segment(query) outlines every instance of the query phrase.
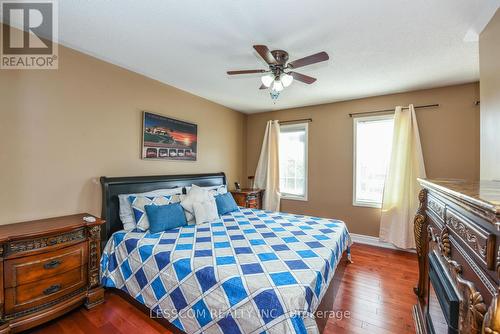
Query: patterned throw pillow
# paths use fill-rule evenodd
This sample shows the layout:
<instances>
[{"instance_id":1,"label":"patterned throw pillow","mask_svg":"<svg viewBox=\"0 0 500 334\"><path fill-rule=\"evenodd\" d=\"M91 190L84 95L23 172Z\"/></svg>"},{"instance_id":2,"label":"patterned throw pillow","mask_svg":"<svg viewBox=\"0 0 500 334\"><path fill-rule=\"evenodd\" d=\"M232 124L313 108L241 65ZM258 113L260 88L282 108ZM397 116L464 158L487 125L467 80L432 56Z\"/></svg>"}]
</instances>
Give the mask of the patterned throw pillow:
<instances>
[{"instance_id":1,"label":"patterned throw pillow","mask_svg":"<svg viewBox=\"0 0 500 334\"><path fill-rule=\"evenodd\" d=\"M136 223L136 228L141 231L147 231L149 228L149 223L147 215L145 209L145 205L168 205L168 204L180 202L180 195L167 195L163 196L129 196L129 201L131 204L132 209Z\"/></svg>"},{"instance_id":2,"label":"patterned throw pillow","mask_svg":"<svg viewBox=\"0 0 500 334\"><path fill-rule=\"evenodd\" d=\"M177 188L161 189L157 189L149 192L128 194L118 194L119 202L119 211L120 219L122 223L125 231L130 231L136 228L136 224L133 211L130 202L128 198L130 196L157 196L174 195L178 195L182 194L183 187L175 187Z\"/></svg>"}]
</instances>

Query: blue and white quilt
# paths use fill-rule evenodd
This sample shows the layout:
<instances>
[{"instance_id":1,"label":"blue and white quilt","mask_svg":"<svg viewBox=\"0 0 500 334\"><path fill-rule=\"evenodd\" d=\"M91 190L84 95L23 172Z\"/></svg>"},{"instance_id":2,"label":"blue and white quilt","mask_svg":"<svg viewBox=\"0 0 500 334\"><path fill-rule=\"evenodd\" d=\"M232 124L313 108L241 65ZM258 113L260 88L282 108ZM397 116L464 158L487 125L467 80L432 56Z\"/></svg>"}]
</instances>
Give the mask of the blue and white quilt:
<instances>
[{"instance_id":1,"label":"blue and white quilt","mask_svg":"<svg viewBox=\"0 0 500 334\"><path fill-rule=\"evenodd\" d=\"M242 208L210 223L183 227L159 233L119 231L113 234L106 246L101 259L101 278L103 286L121 289L152 310L152 315L165 317L178 328L188 333L313 333L318 331L313 315L327 289L344 251L349 251L351 240L345 225L342 221L290 214Z\"/></svg>"}]
</instances>

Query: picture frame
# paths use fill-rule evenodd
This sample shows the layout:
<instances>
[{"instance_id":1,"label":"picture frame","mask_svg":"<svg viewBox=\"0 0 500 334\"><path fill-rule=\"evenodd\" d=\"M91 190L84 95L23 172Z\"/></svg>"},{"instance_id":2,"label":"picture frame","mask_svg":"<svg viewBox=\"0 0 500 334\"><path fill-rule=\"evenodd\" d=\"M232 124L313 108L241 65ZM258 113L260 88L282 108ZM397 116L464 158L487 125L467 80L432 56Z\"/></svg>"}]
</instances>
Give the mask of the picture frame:
<instances>
[{"instance_id":1,"label":"picture frame","mask_svg":"<svg viewBox=\"0 0 500 334\"><path fill-rule=\"evenodd\" d=\"M157 114L146 111L143 111L142 124L142 134L141 157L144 160L188 161L197 161L197 142L198 138L197 133L198 128L197 124L164 115Z\"/></svg>"}]
</instances>

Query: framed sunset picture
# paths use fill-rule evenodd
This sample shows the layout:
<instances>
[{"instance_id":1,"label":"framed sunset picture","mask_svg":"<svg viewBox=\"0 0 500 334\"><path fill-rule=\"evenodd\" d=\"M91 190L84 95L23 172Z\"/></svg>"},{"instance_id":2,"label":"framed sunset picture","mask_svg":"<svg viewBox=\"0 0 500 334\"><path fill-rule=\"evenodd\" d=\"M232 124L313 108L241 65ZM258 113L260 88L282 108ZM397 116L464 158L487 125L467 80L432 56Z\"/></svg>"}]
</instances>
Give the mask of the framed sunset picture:
<instances>
[{"instance_id":1,"label":"framed sunset picture","mask_svg":"<svg viewBox=\"0 0 500 334\"><path fill-rule=\"evenodd\" d=\"M197 126L196 124L148 112L143 112L143 130L142 153L142 158L148 160L153 159L177 161L197 161Z\"/></svg>"}]
</instances>

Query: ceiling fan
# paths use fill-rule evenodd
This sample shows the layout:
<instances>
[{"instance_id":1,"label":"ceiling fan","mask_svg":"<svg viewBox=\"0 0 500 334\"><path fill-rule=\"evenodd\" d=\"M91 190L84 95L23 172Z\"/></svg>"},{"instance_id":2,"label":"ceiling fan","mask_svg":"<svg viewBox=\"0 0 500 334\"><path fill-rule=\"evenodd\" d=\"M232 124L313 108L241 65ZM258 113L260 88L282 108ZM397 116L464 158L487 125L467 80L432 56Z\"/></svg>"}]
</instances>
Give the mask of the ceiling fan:
<instances>
[{"instance_id":1,"label":"ceiling fan","mask_svg":"<svg viewBox=\"0 0 500 334\"><path fill-rule=\"evenodd\" d=\"M281 91L292 83L294 79L307 84L313 84L317 79L300 73L294 72L294 69L324 61L328 60L330 56L325 52L320 52L303 58L288 62L289 56L287 52L283 50L276 50L270 51L266 45L254 45L253 47L269 66L268 70L261 69L255 70L245 70L227 71L228 75L252 74L257 73L267 73L261 77L262 84L259 89L264 89L271 88L270 93L273 100L277 99Z\"/></svg>"}]
</instances>

